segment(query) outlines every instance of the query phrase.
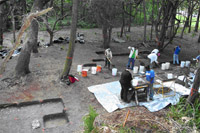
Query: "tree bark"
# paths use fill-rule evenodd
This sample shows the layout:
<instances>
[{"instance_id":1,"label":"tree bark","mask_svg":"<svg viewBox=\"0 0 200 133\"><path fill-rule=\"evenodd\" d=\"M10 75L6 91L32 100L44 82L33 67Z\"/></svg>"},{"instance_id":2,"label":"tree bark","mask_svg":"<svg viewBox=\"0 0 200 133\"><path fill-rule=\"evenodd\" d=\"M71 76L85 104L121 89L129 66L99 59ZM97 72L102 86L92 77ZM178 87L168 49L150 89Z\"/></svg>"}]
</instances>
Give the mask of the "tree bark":
<instances>
[{"instance_id":1,"label":"tree bark","mask_svg":"<svg viewBox=\"0 0 200 133\"><path fill-rule=\"evenodd\" d=\"M152 9L151 22L151 31L150 38L152 41L152 36L154 23L154 9L153 11L155 3L155 2L156 1L152 0Z\"/></svg>"},{"instance_id":2,"label":"tree bark","mask_svg":"<svg viewBox=\"0 0 200 133\"><path fill-rule=\"evenodd\" d=\"M133 16L129 15L129 19L128 32L132 31L131 30L132 17ZM130 2L129 9L129 13L132 14L132 5ZM131 0L129 1L131 2Z\"/></svg>"},{"instance_id":3,"label":"tree bark","mask_svg":"<svg viewBox=\"0 0 200 133\"><path fill-rule=\"evenodd\" d=\"M143 7L144 21L144 31L143 42L146 42L146 27L147 23L146 14L146 4L145 0L143 0Z\"/></svg>"},{"instance_id":4,"label":"tree bark","mask_svg":"<svg viewBox=\"0 0 200 133\"><path fill-rule=\"evenodd\" d=\"M15 22L15 17L14 13L15 9L15 4L12 5L14 6L11 12L12 20L12 26L13 30L12 28L13 32L13 40L15 43L16 39L16 35L15 33L16 29Z\"/></svg>"},{"instance_id":5,"label":"tree bark","mask_svg":"<svg viewBox=\"0 0 200 133\"><path fill-rule=\"evenodd\" d=\"M102 26L103 40L103 47L104 49L109 48L109 37L108 30L109 28L107 24L106 23Z\"/></svg>"},{"instance_id":6,"label":"tree bark","mask_svg":"<svg viewBox=\"0 0 200 133\"><path fill-rule=\"evenodd\" d=\"M200 68L198 68L196 73L195 76L194 82L189 96L187 100L189 103L194 103L195 99L198 97L199 93L198 91L199 91L200 82L199 78L200 80Z\"/></svg>"},{"instance_id":7,"label":"tree bark","mask_svg":"<svg viewBox=\"0 0 200 133\"><path fill-rule=\"evenodd\" d=\"M122 21L121 32L120 37L124 36L123 35L125 23L124 10L125 10L124 7L124 2L122 2L122 10L123 8L122 15Z\"/></svg>"},{"instance_id":8,"label":"tree bark","mask_svg":"<svg viewBox=\"0 0 200 133\"><path fill-rule=\"evenodd\" d=\"M3 15L4 17L3 12L3 4L0 4L0 45L3 45Z\"/></svg>"},{"instance_id":9,"label":"tree bark","mask_svg":"<svg viewBox=\"0 0 200 133\"><path fill-rule=\"evenodd\" d=\"M181 37L179 38L183 38L183 34L185 30L185 28L189 26L189 20L191 7L191 0L189 0L188 14L183 28L181 33Z\"/></svg>"},{"instance_id":10,"label":"tree bark","mask_svg":"<svg viewBox=\"0 0 200 133\"><path fill-rule=\"evenodd\" d=\"M79 0L73 0L72 15L72 22L70 34L70 38L68 50L67 52L67 56L65 61L65 65L62 73L60 77L62 79L66 77L66 75L67 77L69 73L71 68L73 56L75 47L76 32L77 28L77 24L78 8L78 4Z\"/></svg>"}]
</instances>

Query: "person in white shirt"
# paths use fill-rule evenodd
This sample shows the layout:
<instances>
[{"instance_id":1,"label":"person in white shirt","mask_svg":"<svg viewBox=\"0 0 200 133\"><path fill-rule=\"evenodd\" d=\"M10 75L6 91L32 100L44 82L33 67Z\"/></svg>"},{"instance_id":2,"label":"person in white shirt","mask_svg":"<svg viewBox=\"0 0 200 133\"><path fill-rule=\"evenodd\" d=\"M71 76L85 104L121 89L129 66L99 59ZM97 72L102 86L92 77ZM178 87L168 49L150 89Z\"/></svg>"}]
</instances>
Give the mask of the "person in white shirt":
<instances>
[{"instance_id":1,"label":"person in white shirt","mask_svg":"<svg viewBox=\"0 0 200 133\"><path fill-rule=\"evenodd\" d=\"M128 49L130 49L129 60L128 59L127 69L130 69L133 70L135 60L138 55L138 49L135 47L136 48L132 47L129 46ZM131 63L131 67L130 65ZM129 67L130 67L131 68L129 68Z\"/></svg>"},{"instance_id":2,"label":"person in white shirt","mask_svg":"<svg viewBox=\"0 0 200 133\"><path fill-rule=\"evenodd\" d=\"M149 60L150 68L153 68L153 65L154 63L159 66L159 62L157 61L158 57L159 51L158 49L155 49L147 56Z\"/></svg>"},{"instance_id":3,"label":"person in white shirt","mask_svg":"<svg viewBox=\"0 0 200 133\"><path fill-rule=\"evenodd\" d=\"M108 64L108 69L110 69L110 65L112 57L112 52L110 48L109 48L105 50L105 66L104 66L105 68Z\"/></svg>"}]
</instances>

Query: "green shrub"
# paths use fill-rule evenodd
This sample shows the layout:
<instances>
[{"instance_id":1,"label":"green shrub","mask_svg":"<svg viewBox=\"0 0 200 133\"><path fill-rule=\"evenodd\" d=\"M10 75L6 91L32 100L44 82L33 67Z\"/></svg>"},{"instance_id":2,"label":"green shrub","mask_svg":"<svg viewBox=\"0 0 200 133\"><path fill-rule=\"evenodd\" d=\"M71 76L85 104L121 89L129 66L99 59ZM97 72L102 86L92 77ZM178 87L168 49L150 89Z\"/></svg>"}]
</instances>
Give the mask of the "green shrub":
<instances>
[{"instance_id":1,"label":"green shrub","mask_svg":"<svg viewBox=\"0 0 200 133\"><path fill-rule=\"evenodd\" d=\"M92 23L84 22L86 21L81 20L80 22L79 20L77 26L80 28L96 28L98 26L96 24Z\"/></svg>"},{"instance_id":2,"label":"green shrub","mask_svg":"<svg viewBox=\"0 0 200 133\"><path fill-rule=\"evenodd\" d=\"M193 106L188 104L187 106L186 103L186 98L181 98L179 103L176 105L170 107L170 112L168 113L168 117L172 118L181 124L183 124L183 122L181 120L182 117L188 117L192 118L188 123L189 126L192 127L193 127L194 123L197 127L197 129L200 129L200 101L199 103L200 99L198 98L197 98L194 104L193 105Z\"/></svg>"},{"instance_id":3,"label":"green shrub","mask_svg":"<svg viewBox=\"0 0 200 133\"><path fill-rule=\"evenodd\" d=\"M95 119L98 115L94 109L90 106L89 109L89 114L83 117L84 125L84 133L90 133L94 128L93 123Z\"/></svg>"}]
</instances>

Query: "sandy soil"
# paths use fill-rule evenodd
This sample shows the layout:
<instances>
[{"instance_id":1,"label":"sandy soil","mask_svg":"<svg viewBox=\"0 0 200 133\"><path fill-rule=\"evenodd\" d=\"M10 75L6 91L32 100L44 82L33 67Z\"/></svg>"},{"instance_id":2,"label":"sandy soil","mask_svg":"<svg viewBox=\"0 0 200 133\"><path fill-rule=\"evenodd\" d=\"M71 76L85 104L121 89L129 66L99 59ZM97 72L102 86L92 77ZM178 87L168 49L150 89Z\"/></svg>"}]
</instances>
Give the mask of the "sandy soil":
<instances>
[{"instance_id":1,"label":"sandy soil","mask_svg":"<svg viewBox=\"0 0 200 133\"><path fill-rule=\"evenodd\" d=\"M123 121L111 121L119 114L126 114L127 109L119 110L114 113L107 113L105 109L100 105L92 93L88 91L87 87L98 84L119 80L120 76L113 77L110 70L104 69L96 75L92 75L89 71L88 77L83 77L76 72L77 66L80 64L91 63L93 59L100 59L104 56L96 54L95 51L99 51L103 50L101 46L102 44L102 34L100 29L79 29L78 32L84 33L86 43L82 44L76 43L74 57L72 67L70 73L78 77L80 81L70 85L69 86L61 82L58 78L63 69L68 44L55 44L47 48L41 47L40 46L38 54L32 54L30 64L31 73L26 76L12 82L12 77L17 60L18 57L15 57L8 62L6 71L0 78L1 85L0 92L0 104L11 103L16 103L28 101L40 100L54 98L62 98L70 121L68 125L51 129L44 129L48 132L79 132L83 131L83 124L82 117L87 114L89 105L92 105L100 115L103 120L109 118L111 123L115 123L119 124ZM198 35L192 37L192 35L188 35L183 37L185 39L175 38L173 44L169 45L160 55L159 62L172 61L173 47L181 42L182 46L180 56L180 60L188 60L197 56L198 55L199 45L197 42ZM129 46L134 46L142 41L142 27L134 27L130 33L126 33L132 38L124 43L117 43L111 42L111 49L113 53L129 52L127 48ZM167 114L160 112L151 113L143 107L135 107L132 111L136 110L140 110L140 115L146 114L149 119L155 118L159 120L168 127L168 123L162 119ZM128 60L128 56L117 56L113 58L113 63L119 71L123 71ZM49 35L43 31L39 33L39 41L43 44L48 43ZM4 36L4 46L12 47L11 42L12 34L7 32ZM69 29L66 29L56 32L54 39L61 37L69 36ZM152 47L147 48L141 46L139 50L153 50L157 45L153 42L148 44ZM113 29L113 36L116 36L120 29ZM140 59L146 64L146 60L141 55ZM139 128L144 129L136 123L131 126L136 126ZM98 65L104 65L104 62L97 62ZM139 65L139 61L137 60L135 65ZM148 129L151 127L146 124ZM66 50L60 50L64 47ZM0 63L2 63L1 59Z\"/></svg>"}]
</instances>

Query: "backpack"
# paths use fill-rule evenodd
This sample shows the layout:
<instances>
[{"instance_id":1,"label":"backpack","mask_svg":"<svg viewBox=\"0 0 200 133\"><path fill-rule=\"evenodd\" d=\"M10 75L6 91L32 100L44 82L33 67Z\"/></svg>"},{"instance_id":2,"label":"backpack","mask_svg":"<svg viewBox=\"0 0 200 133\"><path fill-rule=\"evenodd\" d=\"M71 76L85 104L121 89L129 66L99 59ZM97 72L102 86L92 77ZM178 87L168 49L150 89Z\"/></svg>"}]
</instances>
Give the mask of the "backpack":
<instances>
[{"instance_id":1,"label":"backpack","mask_svg":"<svg viewBox=\"0 0 200 133\"><path fill-rule=\"evenodd\" d=\"M68 80L69 78L70 83L74 83L75 81L79 81L78 78L77 78L72 75L68 75Z\"/></svg>"}]
</instances>

